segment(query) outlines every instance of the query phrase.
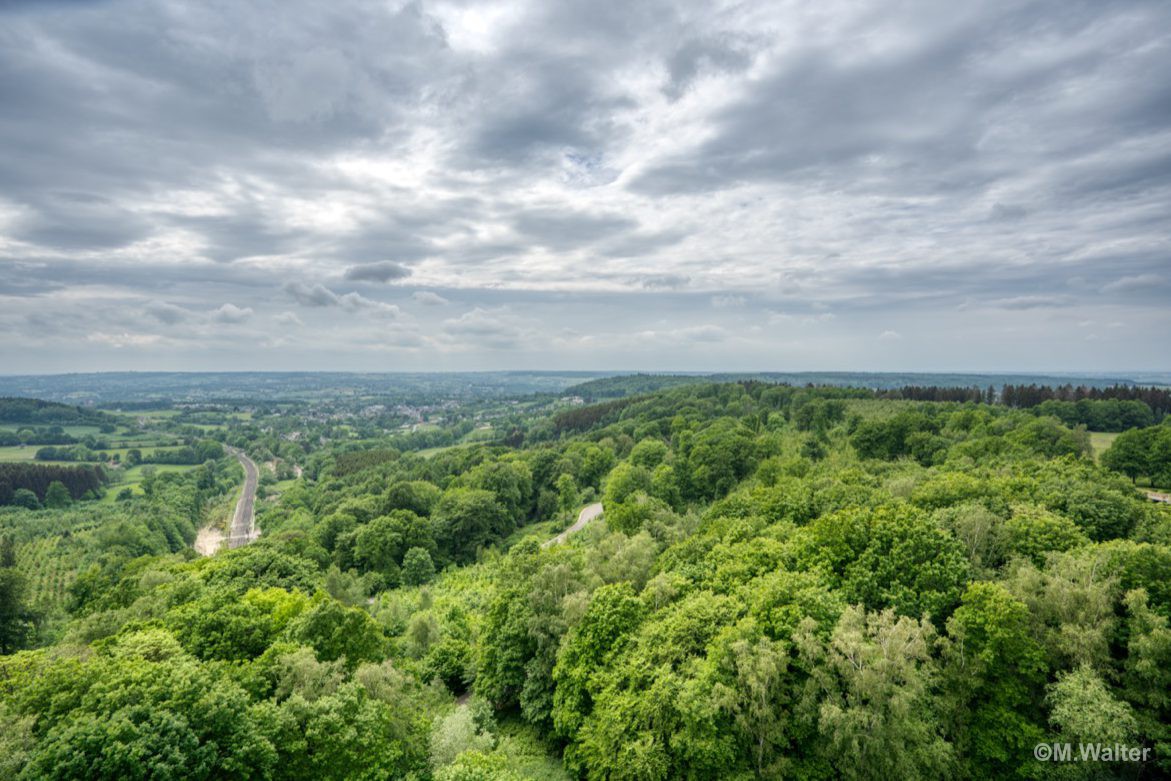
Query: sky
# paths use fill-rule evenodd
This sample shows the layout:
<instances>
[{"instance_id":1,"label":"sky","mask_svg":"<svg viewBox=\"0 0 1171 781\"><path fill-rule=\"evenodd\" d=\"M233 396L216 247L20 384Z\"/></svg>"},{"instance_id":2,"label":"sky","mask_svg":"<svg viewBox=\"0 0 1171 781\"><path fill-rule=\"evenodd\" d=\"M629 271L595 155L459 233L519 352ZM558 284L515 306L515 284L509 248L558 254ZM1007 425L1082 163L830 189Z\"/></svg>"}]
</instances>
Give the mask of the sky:
<instances>
[{"instance_id":1,"label":"sky","mask_svg":"<svg viewBox=\"0 0 1171 781\"><path fill-rule=\"evenodd\" d=\"M122 370L473 370L477 369L1102 371L1171 370L1171 3L1162 0L1016 2L604 0L435 1L0 1L0 374Z\"/></svg>"}]
</instances>

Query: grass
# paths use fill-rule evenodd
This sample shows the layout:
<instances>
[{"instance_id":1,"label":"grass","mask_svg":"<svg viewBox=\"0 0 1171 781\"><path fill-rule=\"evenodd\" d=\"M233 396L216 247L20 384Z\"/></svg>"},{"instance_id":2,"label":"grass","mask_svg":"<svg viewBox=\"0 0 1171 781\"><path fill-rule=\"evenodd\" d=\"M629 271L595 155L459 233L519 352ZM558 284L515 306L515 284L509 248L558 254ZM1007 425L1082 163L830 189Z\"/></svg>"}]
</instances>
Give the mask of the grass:
<instances>
[{"instance_id":1,"label":"grass","mask_svg":"<svg viewBox=\"0 0 1171 781\"><path fill-rule=\"evenodd\" d=\"M434 447L413 451L418 455L424 458L430 458L439 453L450 449L463 446L458 444L452 445Z\"/></svg>"},{"instance_id":2,"label":"grass","mask_svg":"<svg viewBox=\"0 0 1171 781\"><path fill-rule=\"evenodd\" d=\"M29 445L27 446L12 446L0 447L0 462L11 462L34 461L34 457L36 450L41 446Z\"/></svg>"},{"instance_id":3,"label":"grass","mask_svg":"<svg viewBox=\"0 0 1171 781\"><path fill-rule=\"evenodd\" d=\"M1090 440L1095 460L1099 460L1102 454L1112 445L1114 441L1119 435L1118 433L1102 432L1090 432Z\"/></svg>"}]
</instances>

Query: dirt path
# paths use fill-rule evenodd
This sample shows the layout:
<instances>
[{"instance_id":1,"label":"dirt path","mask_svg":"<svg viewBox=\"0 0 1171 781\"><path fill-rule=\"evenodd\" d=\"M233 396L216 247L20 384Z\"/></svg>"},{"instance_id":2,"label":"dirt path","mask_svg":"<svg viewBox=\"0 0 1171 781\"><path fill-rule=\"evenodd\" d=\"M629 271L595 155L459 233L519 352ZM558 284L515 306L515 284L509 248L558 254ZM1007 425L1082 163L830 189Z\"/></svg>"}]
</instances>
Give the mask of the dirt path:
<instances>
[{"instance_id":1,"label":"dirt path","mask_svg":"<svg viewBox=\"0 0 1171 781\"><path fill-rule=\"evenodd\" d=\"M568 537L579 531L592 521L602 514L603 508L602 504L599 502L588 505L581 510L575 523L561 533L542 544L542 548L546 548L552 545L564 543Z\"/></svg>"},{"instance_id":2,"label":"dirt path","mask_svg":"<svg viewBox=\"0 0 1171 781\"><path fill-rule=\"evenodd\" d=\"M245 471L245 480L231 524L227 542L229 548L238 548L255 540L260 535L254 524L254 502L259 478L257 466L248 456L241 451L233 448L225 448L239 460Z\"/></svg>"},{"instance_id":3,"label":"dirt path","mask_svg":"<svg viewBox=\"0 0 1171 781\"><path fill-rule=\"evenodd\" d=\"M193 546L196 552L203 556L209 556L215 554L223 544L225 537L224 531L213 526L206 526L199 530Z\"/></svg>"}]
</instances>

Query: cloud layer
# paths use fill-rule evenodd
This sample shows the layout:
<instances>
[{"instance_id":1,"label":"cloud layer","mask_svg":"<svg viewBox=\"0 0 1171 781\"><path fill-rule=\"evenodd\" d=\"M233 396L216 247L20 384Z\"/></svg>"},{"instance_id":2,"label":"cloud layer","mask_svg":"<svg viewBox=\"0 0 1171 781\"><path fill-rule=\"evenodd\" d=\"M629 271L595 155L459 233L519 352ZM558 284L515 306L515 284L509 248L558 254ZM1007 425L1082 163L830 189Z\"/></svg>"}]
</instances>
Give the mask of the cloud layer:
<instances>
[{"instance_id":1,"label":"cloud layer","mask_svg":"<svg viewBox=\"0 0 1171 781\"><path fill-rule=\"evenodd\" d=\"M860 2L481 2L474 0L267 2L107 0L93 3L9 2L0 13L0 370L291 368L973 369L1070 370L1166 369L1171 312L1171 81L1171 6L1143 0L953 4Z\"/></svg>"}]
</instances>

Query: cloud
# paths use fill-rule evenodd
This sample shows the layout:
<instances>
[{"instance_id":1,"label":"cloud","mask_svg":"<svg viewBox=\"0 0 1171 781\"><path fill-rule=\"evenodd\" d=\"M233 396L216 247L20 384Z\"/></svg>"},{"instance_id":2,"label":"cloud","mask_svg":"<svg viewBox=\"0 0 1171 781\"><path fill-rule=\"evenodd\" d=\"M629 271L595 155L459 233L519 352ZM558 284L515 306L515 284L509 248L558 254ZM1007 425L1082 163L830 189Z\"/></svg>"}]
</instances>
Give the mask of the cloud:
<instances>
[{"instance_id":1,"label":"cloud","mask_svg":"<svg viewBox=\"0 0 1171 781\"><path fill-rule=\"evenodd\" d=\"M598 366L683 368L718 360L741 366L858 366L874 359L874 335L894 327L908 338L884 345L881 367L910 364L1012 368L1144 366L1161 359L1171 316L1166 303L1171 85L1150 75L1171 70L1171 5L1138 0L1071 5L1053 0L970 4L943 12L925 0L819 4L650 0L626 5L581 0L529 4L288 0L279 16L252 4L126 1L115 3L6 4L0 12L0 149L0 327L10 371L69 370L83 363L139 369L202 354L213 367L236 349L242 366L364 368L368 351L416 350L418 367ZM1134 338L1086 343L1069 335L1079 321L1123 321ZM248 351L214 323L250 310ZM136 342L142 312L164 341ZM631 334L658 334L649 351L629 341ZM440 304L448 298L472 310L457 318Z\"/></svg>"},{"instance_id":2,"label":"cloud","mask_svg":"<svg viewBox=\"0 0 1171 781\"><path fill-rule=\"evenodd\" d=\"M309 284L297 281L285 283L282 289L301 305L311 307L340 306L340 298L332 291L320 284Z\"/></svg>"},{"instance_id":3,"label":"cloud","mask_svg":"<svg viewBox=\"0 0 1171 781\"><path fill-rule=\"evenodd\" d=\"M739 308L743 307L747 304L747 300L744 296L734 295L718 295L711 298L711 305L715 308Z\"/></svg>"},{"instance_id":4,"label":"cloud","mask_svg":"<svg viewBox=\"0 0 1171 781\"><path fill-rule=\"evenodd\" d=\"M156 300L148 303L145 308L147 313L160 322L170 325L176 324L185 320L192 314L187 310L179 306L164 301Z\"/></svg>"},{"instance_id":5,"label":"cloud","mask_svg":"<svg viewBox=\"0 0 1171 781\"><path fill-rule=\"evenodd\" d=\"M668 80L662 91L670 100L678 100L704 71L741 71L751 64L752 56L746 42L727 38L692 38L682 42L667 60Z\"/></svg>"},{"instance_id":6,"label":"cloud","mask_svg":"<svg viewBox=\"0 0 1171 781\"><path fill-rule=\"evenodd\" d=\"M656 274L644 276L639 281L644 288L653 289L677 289L686 287L691 280L690 276L679 274Z\"/></svg>"},{"instance_id":7,"label":"cloud","mask_svg":"<svg viewBox=\"0 0 1171 781\"><path fill-rule=\"evenodd\" d=\"M1165 287L1168 283L1167 275L1145 274L1131 276L1125 276L1103 286L1102 291L1110 293L1123 293Z\"/></svg>"},{"instance_id":8,"label":"cloud","mask_svg":"<svg viewBox=\"0 0 1171 781\"><path fill-rule=\"evenodd\" d=\"M421 304L428 306L443 306L450 303L447 299L431 291L417 291L412 294L412 299Z\"/></svg>"},{"instance_id":9,"label":"cloud","mask_svg":"<svg viewBox=\"0 0 1171 781\"><path fill-rule=\"evenodd\" d=\"M211 317L215 322L229 324L238 324L246 321L251 318L254 313L252 308L248 307L239 307L231 303L226 303L211 313Z\"/></svg>"},{"instance_id":10,"label":"cloud","mask_svg":"<svg viewBox=\"0 0 1171 781\"><path fill-rule=\"evenodd\" d=\"M543 209L523 212L512 221L514 229L531 241L551 249L566 250L597 243L603 240L636 229L639 223L627 217L614 214L597 214Z\"/></svg>"},{"instance_id":11,"label":"cloud","mask_svg":"<svg viewBox=\"0 0 1171 781\"><path fill-rule=\"evenodd\" d=\"M497 349L505 349L518 346L526 332L514 314L506 308L488 309L477 307L460 316L442 321L442 329L445 334L471 344Z\"/></svg>"},{"instance_id":12,"label":"cloud","mask_svg":"<svg viewBox=\"0 0 1171 781\"><path fill-rule=\"evenodd\" d=\"M395 318L401 312L397 306L367 298L355 292L340 295L320 284L310 284L297 281L285 283L282 289L302 306L319 308L324 307L338 307L352 312L367 311Z\"/></svg>"},{"instance_id":13,"label":"cloud","mask_svg":"<svg viewBox=\"0 0 1171 781\"><path fill-rule=\"evenodd\" d=\"M898 331L892 330L885 330L877 337L882 341L899 341L902 339L902 335Z\"/></svg>"},{"instance_id":14,"label":"cloud","mask_svg":"<svg viewBox=\"0 0 1171 781\"><path fill-rule=\"evenodd\" d=\"M99 332L93 332L85 337L88 342L112 347L118 349L150 346L161 342L161 337L156 334L146 334L126 332L117 333Z\"/></svg>"},{"instance_id":15,"label":"cloud","mask_svg":"<svg viewBox=\"0 0 1171 781\"><path fill-rule=\"evenodd\" d=\"M285 311L278 314L274 317L274 322L284 327L304 327L303 322L296 313L289 311Z\"/></svg>"},{"instance_id":16,"label":"cloud","mask_svg":"<svg viewBox=\"0 0 1171 781\"><path fill-rule=\"evenodd\" d=\"M345 279L355 281L379 282L384 283L404 278L410 275L411 270L397 263L389 261L379 262L348 267L344 275Z\"/></svg>"},{"instance_id":17,"label":"cloud","mask_svg":"<svg viewBox=\"0 0 1171 781\"><path fill-rule=\"evenodd\" d=\"M987 302L990 307L1011 310L1020 310L1054 308L1068 306L1070 302L1068 297L1059 295L1022 295L996 299Z\"/></svg>"}]
</instances>

